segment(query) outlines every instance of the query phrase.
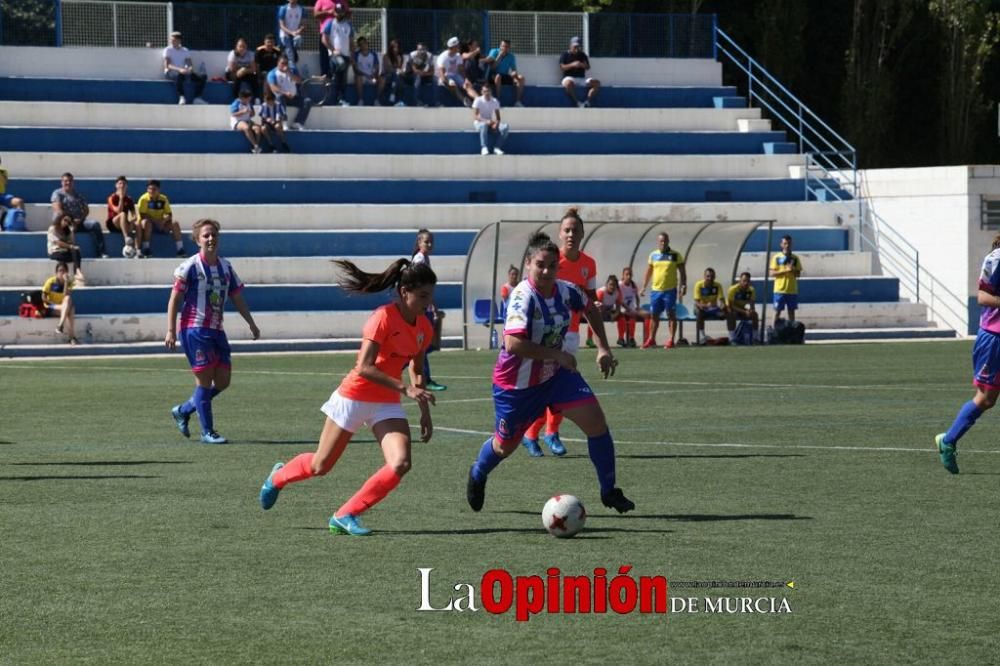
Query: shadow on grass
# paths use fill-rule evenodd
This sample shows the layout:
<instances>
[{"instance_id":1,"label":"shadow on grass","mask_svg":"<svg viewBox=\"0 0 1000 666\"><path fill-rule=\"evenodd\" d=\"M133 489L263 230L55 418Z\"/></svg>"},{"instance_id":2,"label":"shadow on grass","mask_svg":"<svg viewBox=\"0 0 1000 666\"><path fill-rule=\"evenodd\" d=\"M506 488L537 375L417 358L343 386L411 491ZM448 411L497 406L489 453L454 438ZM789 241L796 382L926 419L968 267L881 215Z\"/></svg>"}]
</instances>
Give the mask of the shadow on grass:
<instances>
[{"instance_id":1,"label":"shadow on grass","mask_svg":"<svg viewBox=\"0 0 1000 666\"><path fill-rule=\"evenodd\" d=\"M647 514L635 513L621 514L611 513L597 514L588 511L588 517L612 517L623 520L647 519L662 520L669 520L681 522L704 522L750 520L787 520L791 521L812 520L812 517L800 516L793 514L734 514L730 515L724 514ZM514 514L537 516L537 512L516 510L500 512ZM622 531L634 531L626 529Z\"/></svg>"},{"instance_id":2,"label":"shadow on grass","mask_svg":"<svg viewBox=\"0 0 1000 666\"><path fill-rule=\"evenodd\" d=\"M234 440L230 443L237 446L242 445L284 445L288 444L307 445L315 448L319 438L305 440L300 439L274 440ZM358 444L378 444L377 440L370 438L353 438L350 443L351 445Z\"/></svg>"},{"instance_id":3,"label":"shadow on grass","mask_svg":"<svg viewBox=\"0 0 1000 666\"><path fill-rule=\"evenodd\" d=\"M147 461L82 461L50 462L18 462L0 463L12 466L116 466L162 465L174 465L193 464L193 461L164 461L151 460Z\"/></svg>"},{"instance_id":4,"label":"shadow on grass","mask_svg":"<svg viewBox=\"0 0 1000 666\"><path fill-rule=\"evenodd\" d=\"M5 481L36 481L59 480L65 481L82 480L130 479L157 479L162 477L155 475L88 475L56 476L49 475L45 476L0 476L0 482Z\"/></svg>"},{"instance_id":5,"label":"shadow on grass","mask_svg":"<svg viewBox=\"0 0 1000 666\"><path fill-rule=\"evenodd\" d=\"M536 528L507 528L499 527L465 528L446 530L398 530L373 528L373 535L398 536L467 536L497 534L542 534L546 531L540 526ZM658 534L673 533L673 530L652 530L640 529L587 527L582 535L574 538L611 538L606 536L599 536L604 533L654 533ZM299 527L300 530L307 530L330 531L326 528L316 527Z\"/></svg>"}]
</instances>

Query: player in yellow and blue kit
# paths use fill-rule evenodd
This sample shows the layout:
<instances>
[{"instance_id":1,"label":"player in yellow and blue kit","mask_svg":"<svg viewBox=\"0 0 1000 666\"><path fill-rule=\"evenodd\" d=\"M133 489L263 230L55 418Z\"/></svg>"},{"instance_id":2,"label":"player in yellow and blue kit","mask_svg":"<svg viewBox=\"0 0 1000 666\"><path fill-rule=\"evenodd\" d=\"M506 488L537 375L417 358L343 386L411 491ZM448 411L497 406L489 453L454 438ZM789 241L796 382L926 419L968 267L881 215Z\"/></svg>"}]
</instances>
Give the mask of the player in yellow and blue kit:
<instances>
[{"instance_id":1,"label":"player in yellow and blue kit","mask_svg":"<svg viewBox=\"0 0 1000 666\"><path fill-rule=\"evenodd\" d=\"M787 308L789 321L794 321L798 303L798 278L802 271L802 265L798 256L792 253L792 236L785 235L781 238L780 245L781 252L772 257L769 272L770 276L774 278L773 303L775 311L775 327L783 310Z\"/></svg>"},{"instance_id":2,"label":"player in yellow and blue kit","mask_svg":"<svg viewBox=\"0 0 1000 666\"><path fill-rule=\"evenodd\" d=\"M651 308L651 322L649 336L642 345L644 349L654 347L659 324L659 317L665 310L668 316L669 338L664 348L674 348L677 325L676 320L676 304L679 296L685 295L687 279L684 254L669 247L669 234L662 232L658 235L658 247L649 256L648 265L639 296L644 297L652 277Z\"/></svg>"},{"instance_id":3,"label":"player in yellow and blue kit","mask_svg":"<svg viewBox=\"0 0 1000 666\"><path fill-rule=\"evenodd\" d=\"M972 351L973 369L973 383L976 388L976 395L962 406L949 430L936 436L935 441L941 462L947 471L953 474L959 474L956 449L958 441L975 423L982 414L994 406L1000 393L1000 234L992 240L992 250L984 259L978 282L977 301L982 308L979 331Z\"/></svg>"},{"instance_id":4,"label":"player in yellow and blue kit","mask_svg":"<svg viewBox=\"0 0 1000 666\"><path fill-rule=\"evenodd\" d=\"M713 268L709 267L704 272L704 278L695 283L693 295L696 317L696 341L700 343L704 334L704 322L708 319L719 320L727 318L727 305L722 284L716 281L716 274Z\"/></svg>"},{"instance_id":5,"label":"player in yellow and blue kit","mask_svg":"<svg viewBox=\"0 0 1000 666\"><path fill-rule=\"evenodd\" d=\"M750 320L753 332L758 329L758 314L755 308L755 289L751 283L751 274L745 271L739 275L739 281L730 287L727 293L727 327L732 341L736 330L736 319L743 321Z\"/></svg>"}]
</instances>

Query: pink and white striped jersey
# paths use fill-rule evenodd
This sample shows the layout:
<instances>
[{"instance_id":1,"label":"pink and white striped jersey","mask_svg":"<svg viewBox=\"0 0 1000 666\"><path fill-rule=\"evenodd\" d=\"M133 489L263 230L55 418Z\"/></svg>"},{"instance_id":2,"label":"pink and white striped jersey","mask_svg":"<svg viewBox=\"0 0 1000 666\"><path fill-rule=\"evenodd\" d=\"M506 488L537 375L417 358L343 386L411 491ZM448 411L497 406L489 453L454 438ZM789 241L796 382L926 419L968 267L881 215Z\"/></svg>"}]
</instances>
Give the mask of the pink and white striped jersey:
<instances>
[{"instance_id":1,"label":"pink and white striped jersey","mask_svg":"<svg viewBox=\"0 0 1000 666\"><path fill-rule=\"evenodd\" d=\"M180 330L191 328L205 328L223 331L223 312L227 296L241 292L244 285L233 269L231 263L223 257L218 257L216 265L209 265L200 253L189 258L175 270L173 290L184 294L184 299L180 316Z\"/></svg>"},{"instance_id":2,"label":"pink and white striped jersey","mask_svg":"<svg viewBox=\"0 0 1000 666\"><path fill-rule=\"evenodd\" d=\"M622 301L624 308L628 311L638 310L639 304L638 289L633 281L629 286L620 281L619 284L619 290L622 296Z\"/></svg>"},{"instance_id":3,"label":"pink and white striped jersey","mask_svg":"<svg viewBox=\"0 0 1000 666\"><path fill-rule=\"evenodd\" d=\"M552 349L562 350L565 336L569 327L572 312L587 310L587 299L579 287L567 281L556 279L556 286L551 297L545 298L529 280L524 280L513 289L509 297L503 334L516 336ZM501 389L522 389L537 385L550 379L555 373L559 366L555 361L546 361L521 358L502 348L494 370L493 383Z\"/></svg>"}]
</instances>

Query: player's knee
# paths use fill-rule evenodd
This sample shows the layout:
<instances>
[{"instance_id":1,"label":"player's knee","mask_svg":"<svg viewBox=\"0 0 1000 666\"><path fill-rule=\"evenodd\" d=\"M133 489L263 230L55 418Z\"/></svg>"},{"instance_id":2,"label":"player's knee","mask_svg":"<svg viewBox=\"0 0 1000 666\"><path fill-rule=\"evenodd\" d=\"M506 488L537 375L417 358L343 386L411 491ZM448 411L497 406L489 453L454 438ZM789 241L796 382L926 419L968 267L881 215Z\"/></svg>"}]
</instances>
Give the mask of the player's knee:
<instances>
[{"instance_id":1,"label":"player's knee","mask_svg":"<svg viewBox=\"0 0 1000 666\"><path fill-rule=\"evenodd\" d=\"M220 392L224 390L229 386L231 381L231 377L228 376L224 377L217 377L214 381L213 385L216 390Z\"/></svg>"},{"instance_id":2,"label":"player's knee","mask_svg":"<svg viewBox=\"0 0 1000 666\"><path fill-rule=\"evenodd\" d=\"M997 392L983 392L980 396L979 405L980 409L987 410L995 406L998 396Z\"/></svg>"},{"instance_id":3,"label":"player's knee","mask_svg":"<svg viewBox=\"0 0 1000 666\"><path fill-rule=\"evenodd\" d=\"M314 476L324 476L331 470L334 464L334 460L331 458L322 458L314 455L311 464L311 471Z\"/></svg>"},{"instance_id":4,"label":"player's knee","mask_svg":"<svg viewBox=\"0 0 1000 666\"><path fill-rule=\"evenodd\" d=\"M396 461L391 464L392 468L397 475L401 477L405 475L411 469L412 465L411 460L407 458L397 461Z\"/></svg>"}]
</instances>

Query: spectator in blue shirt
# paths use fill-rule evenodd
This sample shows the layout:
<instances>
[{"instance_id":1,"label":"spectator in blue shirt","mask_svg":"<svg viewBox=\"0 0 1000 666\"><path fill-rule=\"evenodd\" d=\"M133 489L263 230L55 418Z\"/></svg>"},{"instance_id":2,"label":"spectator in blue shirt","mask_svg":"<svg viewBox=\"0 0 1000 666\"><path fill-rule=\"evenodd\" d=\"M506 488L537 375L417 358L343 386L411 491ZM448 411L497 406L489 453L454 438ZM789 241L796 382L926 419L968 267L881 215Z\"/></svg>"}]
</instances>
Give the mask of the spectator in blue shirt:
<instances>
[{"instance_id":1,"label":"spectator in blue shirt","mask_svg":"<svg viewBox=\"0 0 1000 666\"><path fill-rule=\"evenodd\" d=\"M510 40L502 39L498 48L492 48L482 63L489 67L490 76L493 80L496 96L500 97L502 84L515 86L516 94L514 107L523 107L522 100L525 84L525 78L517 70L516 56L512 53Z\"/></svg>"},{"instance_id":2,"label":"spectator in blue shirt","mask_svg":"<svg viewBox=\"0 0 1000 666\"><path fill-rule=\"evenodd\" d=\"M253 122L254 111L251 91L244 88L240 92L239 97L230 104L230 122L231 128L242 132L251 144L251 152L258 155L262 150L260 145L261 127Z\"/></svg>"},{"instance_id":3,"label":"spectator in blue shirt","mask_svg":"<svg viewBox=\"0 0 1000 666\"><path fill-rule=\"evenodd\" d=\"M285 136L284 124L287 120L287 113L284 103L276 97L272 91L268 90L264 94L264 100L260 112L263 133L267 138L273 149L286 153L291 152Z\"/></svg>"}]
</instances>

